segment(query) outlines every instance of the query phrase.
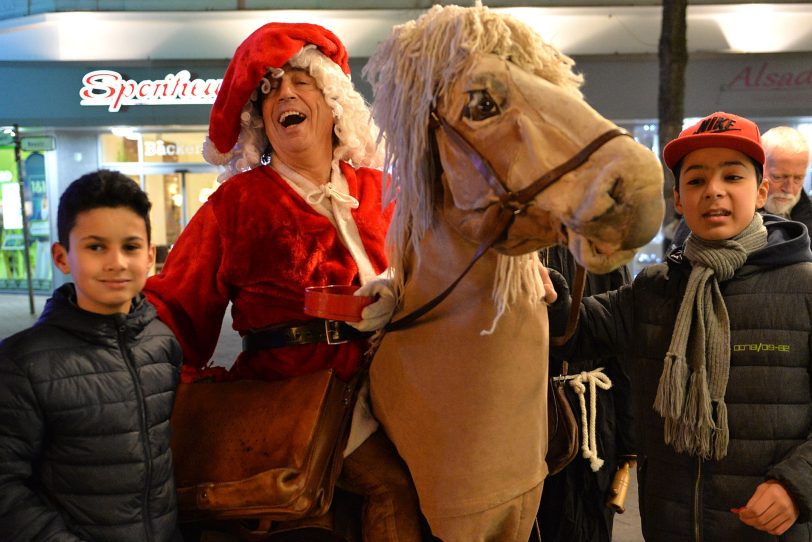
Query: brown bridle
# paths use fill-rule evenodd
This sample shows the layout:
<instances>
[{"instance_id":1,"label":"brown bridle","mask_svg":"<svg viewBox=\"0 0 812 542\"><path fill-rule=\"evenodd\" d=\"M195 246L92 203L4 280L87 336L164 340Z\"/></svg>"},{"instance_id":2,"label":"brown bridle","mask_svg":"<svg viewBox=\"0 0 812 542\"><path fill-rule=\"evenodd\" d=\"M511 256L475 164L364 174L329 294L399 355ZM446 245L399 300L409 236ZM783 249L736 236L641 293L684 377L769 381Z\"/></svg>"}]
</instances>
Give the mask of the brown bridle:
<instances>
[{"instance_id":1,"label":"brown bridle","mask_svg":"<svg viewBox=\"0 0 812 542\"><path fill-rule=\"evenodd\" d=\"M489 236L481 242L474 256L458 277L442 292L425 304L399 319L388 324L384 329L388 331L395 331L409 326L444 300L464 277L483 254L496 242L506 234L516 216L523 213L537 195L568 173L583 165L595 151L612 139L619 136L632 136L625 130L618 127L609 130L598 136L572 157L563 163L549 171L528 186L516 192L512 192L494 171L485 158L452 126L443 117L432 111L430 128L441 129L451 143L466 155L470 162L499 198L488 206L499 204L499 209ZM551 338L551 344L558 346L563 345L573 334L577 325L580 303L585 282L585 269L578 263L573 291L572 307L564 336Z\"/></svg>"}]
</instances>

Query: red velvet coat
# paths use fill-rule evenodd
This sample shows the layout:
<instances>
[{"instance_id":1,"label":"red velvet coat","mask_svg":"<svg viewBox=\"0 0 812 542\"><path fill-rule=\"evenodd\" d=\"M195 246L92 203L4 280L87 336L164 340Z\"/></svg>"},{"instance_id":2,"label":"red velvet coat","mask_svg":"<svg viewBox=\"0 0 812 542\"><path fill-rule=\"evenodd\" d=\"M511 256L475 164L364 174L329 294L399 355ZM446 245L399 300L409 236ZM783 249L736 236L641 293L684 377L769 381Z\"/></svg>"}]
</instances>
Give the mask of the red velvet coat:
<instances>
[{"instance_id":1,"label":"red velvet coat","mask_svg":"<svg viewBox=\"0 0 812 542\"><path fill-rule=\"evenodd\" d=\"M304 288L308 286L360 284L357 266L331 222L308 204L271 167L260 167L233 177L223 184L196 213L173 247L160 274L150 277L145 288L148 298L157 308L160 317L175 333L183 348L186 380L192 380L197 371L208 364L215 349L227 304L232 301L233 328L243 336L246 331L280 323L309 320L303 312ZM230 378L275 379L309 373L325 367L334 367L342 378L349 378L357 368L367 343L357 341L339 345L313 344L240 354L230 372ZM354 169L346 163L340 163L351 193L361 204L352 213L368 256L377 274L387 267L383 244L392 209L381 210L381 171L364 168Z\"/></svg>"}]
</instances>

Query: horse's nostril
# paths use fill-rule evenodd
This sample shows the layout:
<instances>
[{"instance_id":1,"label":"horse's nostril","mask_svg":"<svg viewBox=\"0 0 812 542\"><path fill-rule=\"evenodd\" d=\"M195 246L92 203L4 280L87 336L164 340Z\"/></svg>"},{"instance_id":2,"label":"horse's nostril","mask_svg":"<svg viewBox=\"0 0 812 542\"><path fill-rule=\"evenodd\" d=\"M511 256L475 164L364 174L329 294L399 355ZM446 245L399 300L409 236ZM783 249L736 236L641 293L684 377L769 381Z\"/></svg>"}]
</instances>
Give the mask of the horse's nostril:
<instances>
[{"instance_id":1,"label":"horse's nostril","mask_svg":"<svg viewBox=\"0 0 812 542\"><path fill-rule=\"evenodd\" d=\"M608 193L611 198L617 203L621 203L623 199L623 180L621 177L617 177Z\"/></svg>"}]
</instances>

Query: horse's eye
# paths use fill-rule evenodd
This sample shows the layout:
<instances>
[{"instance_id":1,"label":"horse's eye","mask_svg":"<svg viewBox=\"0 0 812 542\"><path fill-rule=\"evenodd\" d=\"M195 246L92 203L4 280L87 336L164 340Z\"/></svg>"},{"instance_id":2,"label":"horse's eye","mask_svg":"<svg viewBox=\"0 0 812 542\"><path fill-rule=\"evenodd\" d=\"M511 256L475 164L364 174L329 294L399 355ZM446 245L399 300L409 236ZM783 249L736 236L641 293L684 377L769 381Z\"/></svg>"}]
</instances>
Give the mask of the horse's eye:
<instances>
[{"instance_id":1,"label":"horse's eye","mask_svg":"<svg viewBox=\"0 0 812 542\"><path fill-rule=\"evenodd\" d=\"M464 113L465 117L475 121L481 121L500 114L499 107L486 90L478 90L469 92L469 101L465 108Z\"/></svg>"}]
</instances>

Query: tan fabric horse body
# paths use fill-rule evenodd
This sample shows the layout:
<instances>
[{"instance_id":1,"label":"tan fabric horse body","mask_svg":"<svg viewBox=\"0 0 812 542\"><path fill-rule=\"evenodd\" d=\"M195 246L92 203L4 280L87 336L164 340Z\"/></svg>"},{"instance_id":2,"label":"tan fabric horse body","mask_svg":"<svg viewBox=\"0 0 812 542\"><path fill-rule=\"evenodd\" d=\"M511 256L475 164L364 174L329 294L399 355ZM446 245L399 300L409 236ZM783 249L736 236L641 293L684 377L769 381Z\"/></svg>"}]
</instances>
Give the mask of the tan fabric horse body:
<instances>
[{"instance_id":1,"label":"tan fabric horse body","mask_svg":"<svg viewBox=\"0 0 812 542\"><path fill-rule=\"evenodd\" d=\"M539 280L536 250L557 243L567 243L577 259L591 270L604 273L625 262L657 232L663 216L662 170L652 151L621 135L601 144L582 165L560 177L517 213L509 228L443 302L406 329L385 333L371 367L371 394L374 411L409 467L419 493L422 509L436 535L449 542L471 535L443 530L448 518L482 514L540 486L545 478L548 323ZM492 231L498 193L483 178L470 156L429 120L434 111L481 155L508 191L518 191L566 161L615 126L587 105L577 89L581 79L571 71L572 61L542 41L522 23L484 8L435 7L416 21L397 27L366 67L375 90L374 116L387 138L387 157L393 173L390 193L398 202L389 236L401 305L395 320L429 301L456 279ZM479 528L478 539L508 540L504 517ZM442 176L436 179L431 139L436 138ZM531 516L519 522L517 540L528 538Z\"/></svg>"}]
</instances>

